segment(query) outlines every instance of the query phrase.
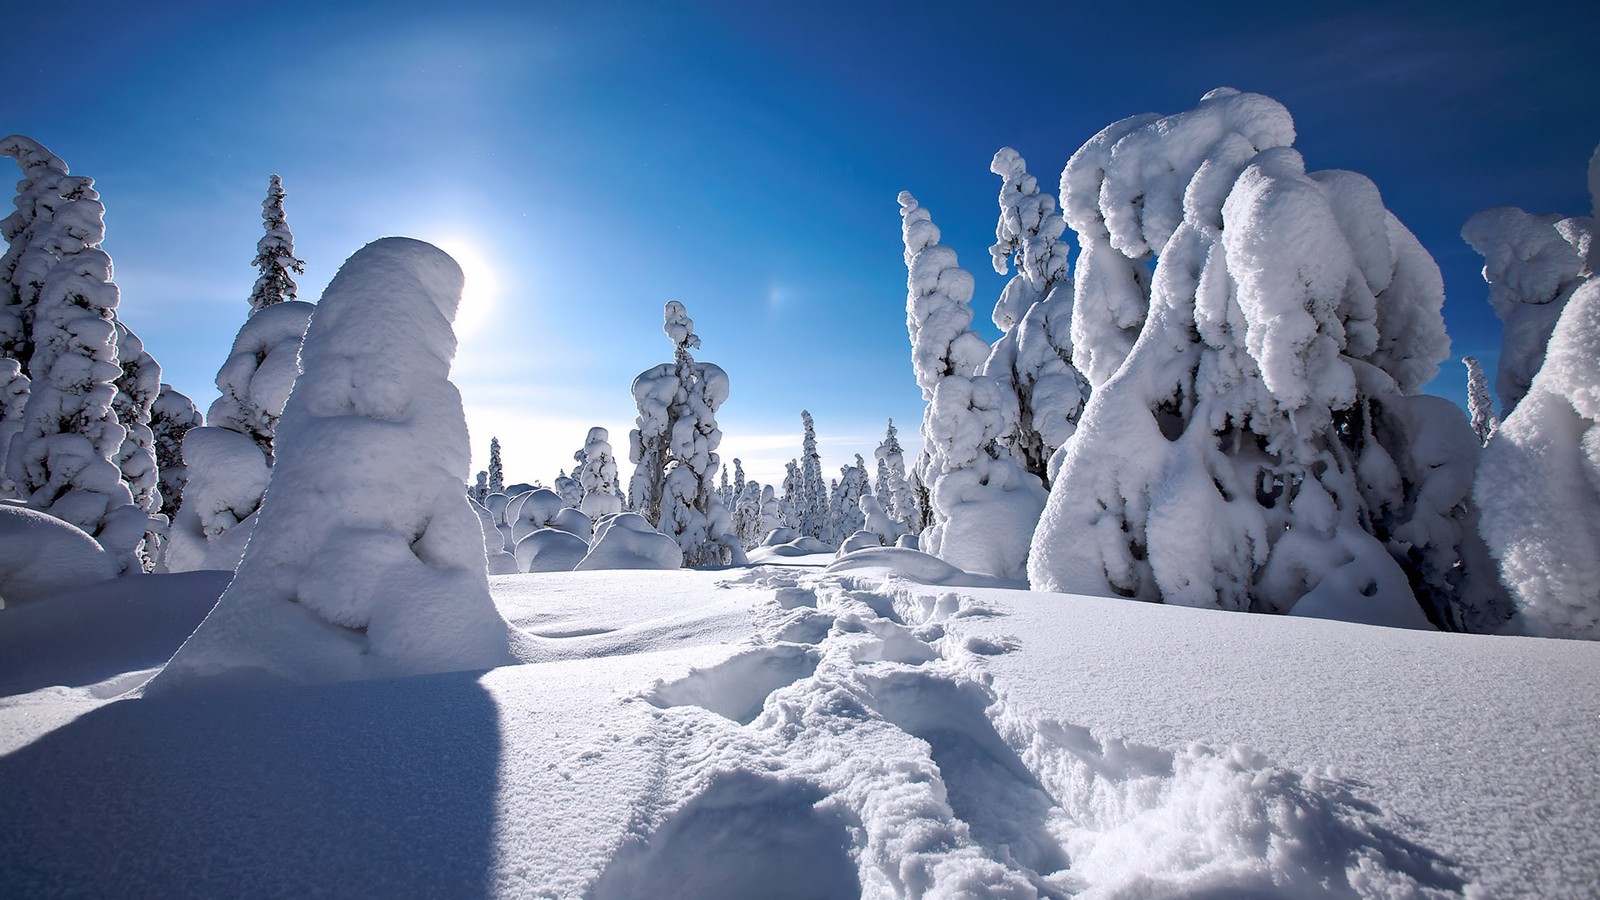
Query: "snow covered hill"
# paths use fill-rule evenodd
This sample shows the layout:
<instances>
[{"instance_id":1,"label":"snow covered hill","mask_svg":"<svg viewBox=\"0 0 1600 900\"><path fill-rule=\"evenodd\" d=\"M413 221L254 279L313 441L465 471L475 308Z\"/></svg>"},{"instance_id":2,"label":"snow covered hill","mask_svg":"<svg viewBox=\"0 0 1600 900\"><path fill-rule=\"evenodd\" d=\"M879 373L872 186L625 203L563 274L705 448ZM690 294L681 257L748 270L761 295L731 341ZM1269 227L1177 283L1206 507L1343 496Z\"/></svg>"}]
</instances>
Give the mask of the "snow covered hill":
<instances>
[{"instance_id":1,"label":"snow covered hill","mask_svg":"<svg viewBox=\"0 0 1600 900\"><path fill-rule=\"evenodd\" d=\"M1000 589L917 584L884 568L826 572L802 558L742 569L497 576L490 585L503 616L540 640L554 661L489 670L326 685L141 698L133 690L188 636L225 584L217 573L132 577L6 612L0 622L0 883L9 895L680 897L1010 897L1591 896L1600 878L1600 646L1585 642L1418 632Z\"/></svg>"}]
</instances>

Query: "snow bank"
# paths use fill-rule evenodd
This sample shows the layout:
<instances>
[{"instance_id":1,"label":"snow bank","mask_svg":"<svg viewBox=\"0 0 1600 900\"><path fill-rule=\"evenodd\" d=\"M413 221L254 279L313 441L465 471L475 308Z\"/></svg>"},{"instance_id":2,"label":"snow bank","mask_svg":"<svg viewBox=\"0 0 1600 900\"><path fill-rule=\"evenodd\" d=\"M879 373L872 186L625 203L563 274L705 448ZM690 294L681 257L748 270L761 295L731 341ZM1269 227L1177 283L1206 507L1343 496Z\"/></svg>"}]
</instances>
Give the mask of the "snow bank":
<instances>
[{"instance_id":1,"label":"snow bank","mask_svg":"<svg viewBox=\"0 0 1600 900\"><path fill-rule=\"evenodd\" d=\"M510 660L507 629L488 596L482 529L461 489L471 461L460 396L447 377L456 346L450 324L460 297L462 273L453 260L433 246L405 238L386 238L370 244L348 259L322 297L301 351L302 370L277 432L273 480L237 575L215 610L147 689L153 695L217 684L257 684L265 681L318 682L490 667Z\"/></svg>"},{"instance_id":2,"label":"snow bank","mask_svg":"<svg viewBox=\"0 0 1600 900\"><path fill-rule=\"evenodd\" d=\"M0 503L0 609L9 609L116 576L120 565L88 534L75 526L47 514L9 503Z\"/></svg>"}]
</instances>

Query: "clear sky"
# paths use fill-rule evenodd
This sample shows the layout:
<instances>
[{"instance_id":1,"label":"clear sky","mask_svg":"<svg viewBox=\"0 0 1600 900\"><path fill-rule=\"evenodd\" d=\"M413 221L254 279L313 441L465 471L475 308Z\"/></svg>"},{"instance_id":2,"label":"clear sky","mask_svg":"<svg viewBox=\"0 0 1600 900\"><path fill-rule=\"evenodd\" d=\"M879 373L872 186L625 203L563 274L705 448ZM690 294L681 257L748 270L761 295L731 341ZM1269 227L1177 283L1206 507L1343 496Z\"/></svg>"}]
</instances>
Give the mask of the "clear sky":
<instances>
[{"instance_id":1,"label":"clear sky","mask_svg":"<svg viewBox=\"0 0 1600 900\"><path fill-rule=\"evenodd\" d=\"M1539 212L1586 213L1585 166L1600 137L1600 3L1016 3L997 13L975 3L391 3L14 3L0 15L0 132L19 131L43 142L101 190L124 317L164 368L164 378L205 406L216 396L212 380L246 314L267 175L280 173L304 274L300 298L315 301L342 261L370 239L395 233L433 241L457 256L469 275L456 371L481 469L491 433L504 443L508 480L552 479L597 423L625 458L633 375L671 356L659 313L667 299L684 301L705 343L698 356L727 369L733 392L721 415L724 460L740 455L752 477L775 481L799 448L799 410L814 413L829 475L855 451L869 456L891 415L912 446L923 406L909 367L897 191L916 193L977 281L976 319L983 325L1004 281L988 265L1000 180L986 170L995 149L1011 145L1052 189L1070 153L1109 122L1141 112L1182 112L1219 84L1273 95L1293 112L1309 168L1346 168L1368 175L1443 268L1454 355L1479 354L1491 370L1500 334L1460 226L1474 210L1506 203ZM1461 400L1465 369L1452 360L1431 389Z\"/></svg>"}]
</instances>

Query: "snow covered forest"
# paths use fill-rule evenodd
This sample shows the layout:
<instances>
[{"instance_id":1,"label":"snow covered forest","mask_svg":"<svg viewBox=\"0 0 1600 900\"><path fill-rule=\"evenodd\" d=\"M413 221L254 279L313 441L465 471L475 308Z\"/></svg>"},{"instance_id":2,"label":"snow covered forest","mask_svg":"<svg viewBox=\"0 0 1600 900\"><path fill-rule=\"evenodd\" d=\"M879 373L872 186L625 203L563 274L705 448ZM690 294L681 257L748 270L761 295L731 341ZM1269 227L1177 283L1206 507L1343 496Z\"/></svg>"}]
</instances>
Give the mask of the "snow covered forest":
<instances>
[{"instance_id":1,"label":"snow covered forest","mask_svg":"<svg viewBox=\"0 0 1600 900\"><path fill-rule=\"evenodd\" d=\"M231 347L215 347L217 400L205 412L163 380L155 352L118 318L121 306L95 183L33 137L5 137L0 152L20 168L0 283L0 883L26 896L93 894L804 897L1587 896L1600 881L1600 715L1600 417L1600 254L1593 210L1486 209L1461 224L1506 337L1494 381L1468 356L1468 408L1422 391L1451 356L1440 267L1367 177L1302 158L1291 112L1269 96L1218 87L1187 110L1119 119L1084 140L1055 180L1000 147L992 268L1010 281L986 298L910 185L898 198L904 265L909 371L926 405L920 426L889 420L874 453L826 473L812 414L801 409L783 483L761 484L723 454L718 415L741 377L712 362L740 323L691 319L694 298L662 299L662 319L608 326L663 331L662 361L633 378L634 428L547 435L574 463L559 472L506 472L498 434L470 434L452 374L464 269L422 240L383 236L351 255L316 301L299 296L291 185L267 177L254 282ZM1588 163L1588 191L1600 205L1600 150ZM488 468L471 472L473 445L489 446Z\"/></svg>"}]
</instances>

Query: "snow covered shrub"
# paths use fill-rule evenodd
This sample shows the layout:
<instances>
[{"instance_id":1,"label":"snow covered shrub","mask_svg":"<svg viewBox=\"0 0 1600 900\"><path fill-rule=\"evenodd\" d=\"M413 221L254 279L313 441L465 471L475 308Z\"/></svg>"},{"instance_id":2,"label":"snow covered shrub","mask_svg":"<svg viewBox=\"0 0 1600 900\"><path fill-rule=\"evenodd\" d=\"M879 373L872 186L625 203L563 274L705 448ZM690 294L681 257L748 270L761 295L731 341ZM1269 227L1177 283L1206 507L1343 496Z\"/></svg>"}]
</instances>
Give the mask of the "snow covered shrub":
<instances>
[{"instance_id":1,"label":"snow covered shrub","mask_svg":"<svg viewBox=\"0 0 1600 900\"><path fill-rule=\"evenodd\" d=\"M1533 215L1512 207L1496 207L1473 214L1461 231L1462 236L1485 260L1483 276L1490 286L1489 301L1502 323L1505 336L1495 381L1503 416L1510 416L1541 367L1554 326L1569 298L1585 280L1585 255L1592 243L1595 220L1585 216Z\"/></svg>"},{"instance_id":2,"label":"snow covered shrub","mask_svg":"<svg viewBox=\"0 0 1600 900\"><path fill-rule=\"evenodd\" d=\"M1485 449L1474 490L1482 515L1480 527L1515 602L1522 629L1532 635L1600 640L1600 493L1600 275L1596 271L1596 247L1586 245L1582 282L1548 305L1562 304L1547 347L1526 393L1504 419ZM1590 187L1600 208L1600 153L1590 163ZM1512 322L1507 320L1507 344L1513 341Z\"/></svg>"},{"instance_id":3,"label":"snow covered shrub","mask_svg":"<svg viewBox=\"0 0 1600 900\"><path fill-rule=\"evenodd\" d=\"M474 512L478 517L483 538L487 574L492 575L514 574L520 571L515 555L505 549L505 539L499 527L495 522L493 514L486 508L469 496L469 502Z\"/></svg>"},{"instance_id":4,"label":"snow covered shrub","mask_svg":"<svg viewBox=\"0 0 1600 900\"><path fill-rule=\"evenodd\" d=\"M262 204L262 216L265 235L258 241L257 254L252 263L260 272L249 299L252 316L268 306L297 299L297 286L292 276L304 273L304 262L294 257L294 239L287 222L283 206L285 194L279 176L273 173L270 177L267 196Z\"/></svg>"},{"instance_id":5,"label":"snow covered shrub","mask_svg":"<svg viewBox=\"0 0 1600 900\"><path fill-rule=\"evenodd\" d=\"M1018 273L1009 281L993 311L994 324L1004 332L982 367L982 373L994 378L1016 397L1015 418L1003 441L1027 471L1048 486L1050 459L1074 432L1089 385L1072 365L1071 325L1074 288L1068 274L1066 245L1059 240L1066 226L1051 194L1039 192L1035 178L1027 173L1024 159L1009 147L996 153L990 170L1003 178L995 243L990 249L996 273L1007 274L1014 260Z\"/></svg>"},{"instance_id":6,"label":"snow covered shrub","mask_svg":"<svg viewBox=\"0 0 1600 900\"><path fill-rule=\"evenodd\" d=\"M579 509L592 520L621 512L621 502L616 495L617 490L618 472L613 450L609 442L609 431L602 427L593 427L588 432L583 450L584 463L580 473L583 495Z\"/></svg>"},{"instance_id":7,"label":"snow covered shrub","mask_svg":"<svg viewBox=\"0 0 1600 900\"><path fill-rule=\"evenodd\" d=\"M188 471L185 497L172 523L165 561L167 570L177 572L204 569L235 569L254 523L253 514L260 507L273 464L276 429L300 370L300 350L315 307L303 301L286 301L265 306L252 314L241 327L215 380L221 396L211 405L204 426L191 430L183 437L182 460ZM241 532L222 538L238 525Z\"/></svg>"},{"instance_id":8,"label":"snow covered shrub","mask_svg":"<svg viewBox=\"0 0 1600 900\"><path fill-rule=\"evenodd\" d=\"M993 378L978 373L991 348L971 327L973 278L959 266L954 251L939 243L940 231L910 193L899 194L903 223L904 257L908 270L907 321L915 376L928 403L922 425L923 450L917 461L917 477L928 493L929 524L922 533L924 549L963 569L1010 578L1023 577L1030 536L1046 499L1041 481L1023 469L1002 439L1015 431L1017 397Z\"/></svg>"},{"instance_id":9,"label":"snow covered shrub","mask_svg":"<svg viewBox=\"0 0 1600 900\"><path fill-rule=\"evenodd\" d=\"M869 482L863 459L858 453L855 457L855 464L842 467L840 479L830 498L830 517L829 532L831 536L827 542L837 545L862 529L864 522L860 507L861 498L868 495Z\"/></svg>"},{"instance_id":10,"label":"snow covered shrub","mask_svg":"<svg viewBox=\"0 0 1600 900\"><path fill-rule=\"evenodd\" d=\"M1442 281L1433 259L1389 211L1371 181L1350 172L1305 172L1289 112L1271 98L1218 88L1186 114L1136 117L1109 126L1074 155L1062 175L1062 196L1082 248L1073 332L1078 358L1094 387L1036 533L1028 569L1034 587L1054 591L1102 593L1195 606L1307 614L1404 624L1486 629L1498 627L1495 586L1483 566L1468 495L1477 455L1476 438L1458 408L1437 398L1416 395L1449 351L1441 317Z\"/></svg>"},{"instance_id":11,"label":"snow covered shrub","mask_svg":"<svg viewBox=\"0 0 1600 900\"><path fill-rule=\"evenodd\" d=\"M122 452L130 433L117 416L118 382L125 377L118 356L117 292L110 257L99 247L104 237L103 208L90 178L70 175L63 161L32 140L15 134L0 141L0 154L17 160L26 177L19 184L18 211L4 221L3 230L11 244L5 258L6 290L0 310L0 339L7 357L25 362L29 395L4 458L10 489L30 507L66 520L91 534L128 569L141 564L138 554L151 520L138 504L118 462L127 462L145 506L156 507L154 460L143 458L150 443L136 434L125 460ZM140 372L160 376L147 356Z\"/></svg>"},{"instance_id":12,"label":"snow covered shrub","mask_svg":"<svg viewBox=\"0 0 1600 900\"><path fill-rule=\"evenodd\" d=\"M639 411L636 428L630 434L630 460L637 465L629 486L631 505L648 521L673 538L682 549L684 564L692 566L742 564L744 556L727 510L714 497L714 479L720 462L716 450L722 436L714 415L728 396L728 377L718 365L695 361L688 351L701 343L682 304L671 300L665 305L663 329L675 346L674 361L653 367L636 377L631 388Z\"/></svg>"},{"instance_id":13,"label":"snow covered shrub","mask_svg":"<svg viewBox=\"0 0 1600 900\"><path fill-rule=\"evenodd\" d=\"M278 428L273 482L237 574L213 611L146 689L153 692L268 680L315 683L490 667L511 661L508 631L488 593L482 528L461 487L471 461L461 397L447 377L457 344L451 328L463 285L462 271L450 257L431 245L405 238L385 238L367 245L346 261L326 290L304 341L301 375Z\"/></svg>"},{"instance_id":14,"label":"snow covered shrub","mask_svg":"<svg viewBox=\"0 0 1600 900\"><path fill-rule=\"evenodd\" d=\"M546 527L533 531L517 542L515 553L517 572L549 572L573 570L589 551L589 546L586 540L567 531Z\"/></svg>"}]
</instances>

